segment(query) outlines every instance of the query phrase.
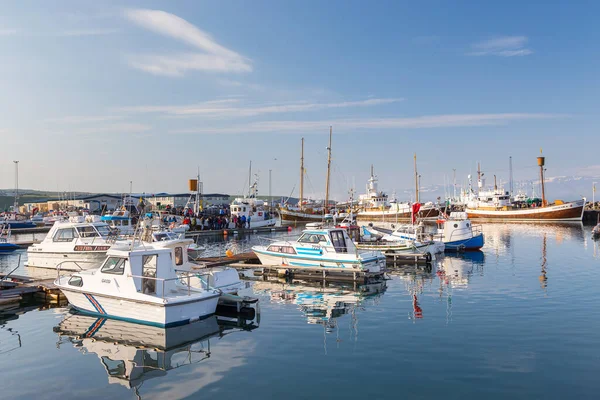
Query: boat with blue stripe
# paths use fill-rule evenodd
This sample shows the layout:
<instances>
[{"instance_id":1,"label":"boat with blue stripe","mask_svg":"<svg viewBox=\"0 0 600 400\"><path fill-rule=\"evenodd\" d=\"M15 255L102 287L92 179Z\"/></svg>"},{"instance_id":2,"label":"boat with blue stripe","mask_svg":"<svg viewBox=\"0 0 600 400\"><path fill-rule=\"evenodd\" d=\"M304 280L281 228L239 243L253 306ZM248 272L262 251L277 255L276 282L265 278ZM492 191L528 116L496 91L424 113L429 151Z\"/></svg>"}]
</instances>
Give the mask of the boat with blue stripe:
<instances>
[{"instance_id":1,"label":"boat with blue stripe","mask_svg":"<svg viewBox=\"0 0 600 400\"><path fill-rule=\"evenodd\" d=\"M386 261L384 254L378 251L367 251L359 250L349 236L346 230L341 228L305 229L296 241L274 241L268 245L262 246L254 246L252 249L258 257L263 265L272 266L290 266L298 269L319 267L339 271L379 273L385 271Z\"/></svg>"}]
</instances>

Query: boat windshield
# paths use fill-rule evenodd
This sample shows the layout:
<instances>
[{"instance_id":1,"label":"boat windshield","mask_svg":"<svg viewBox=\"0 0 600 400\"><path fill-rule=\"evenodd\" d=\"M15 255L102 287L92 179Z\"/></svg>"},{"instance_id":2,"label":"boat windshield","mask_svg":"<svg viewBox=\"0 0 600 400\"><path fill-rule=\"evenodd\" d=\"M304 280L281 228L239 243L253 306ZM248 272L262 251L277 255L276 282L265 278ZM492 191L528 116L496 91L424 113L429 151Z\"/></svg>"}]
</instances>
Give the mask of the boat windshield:
<instances>
[{"instance_id":1,"label":"boat windshield","mask_svg":"<svg viewBox=\"0 0 600 400\"><path fill-rule=\"evenodd\" d=\"M322 242L326 243L327 239L325 235L321 234L304 233L298 240L299 243L307 243L316 244Z\"/></svg>"},{"instance_id":2,"label":"boat windshield","mask_svg":"<svg viewBox=\"0 0 600 400\"><path fill-rule=\"evenodd\" d=\"M108 225L96 225L95 227L101 237L108 237L111 233L111 231Z\"/></svg>"}]
</instances>

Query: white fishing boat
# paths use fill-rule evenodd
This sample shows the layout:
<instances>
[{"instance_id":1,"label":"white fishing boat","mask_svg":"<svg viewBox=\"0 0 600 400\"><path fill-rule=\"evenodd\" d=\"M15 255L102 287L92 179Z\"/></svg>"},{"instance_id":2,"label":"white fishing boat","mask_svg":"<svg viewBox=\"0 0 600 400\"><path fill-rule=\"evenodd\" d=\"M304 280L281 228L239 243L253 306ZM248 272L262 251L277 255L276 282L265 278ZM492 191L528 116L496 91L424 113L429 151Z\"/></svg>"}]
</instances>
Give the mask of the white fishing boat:
<instances>
[{"instance_id":1,"label":"white fishing boat","mask_svg":"<svg viewBox=\"0 0 600 400\"><path fill-rule=\"evenodd\" d=\"M53 282L65 295L72 306L81 312L92 315L161 327L182 325L214 314L221 293L215 289L194 287L189 284L192 274L178 271L169 248L152 248L144 249L139 247L132 250L110 249L104 262L98 269L81 271L69 276L61 276Z\"/></svg>"},{"instance_id":2,"label":"white fishing boat","mask_svg":"<svg viewBox=\"0 0 600 400\"><path fill-rule=\"evenodd\" d=\"M448 218L438 219L437 222L438 227L437 232L433 235L434 239L444 243L446 251L468 251L481 249L484 245L484 235L480 225L474 226L471 221L464 212L452 212Z\"/></svg>"},{"instance_id":3,"label":"white fishing boat","mask_svg":"<svg viewBox=\"0 0 600 400\"><path fill-rule=\"evenodd\" d=\"M189 272L191 276L190 285L193 287L209 287L220 291L226 294L237 294L241 289L245 288L245 284L240 280L239 275L236 269L227 267L207 267L202 263L197 263L190 260L190 246L194 246L193 240L184 238L180 235L175 235L169 232L152 232L153 239L151 243L147 242L139 242L140 246L147 249L152 248L166 248L171 250L171 256L175 263L175 267L180 271Z\"/></svg>"},{"instance_id":4,"label":"white fishing boat","mask_svg":"<svg viewBox=\"0 0 600 400\"><path fill-rule=\"evenodd\" d=\"M56 221L42 242L38 244L34 244L27 249L28 259L25 265L32 268L56 269L60 263L62 270L72 271L93 268L103 261L107 252L116 242L117 236L105 222L99 221L97 217L87 216L76 216L64 221Z\"/></svg>"},{"instance_id":5,"label":"white fishing boat","mask_svg":"<svg viewBox=\"0 0 600 400\"><path fill-rule=\"evenodd\" d=\"M392 256L395 254L424 254L428 253L433 254L443 253L444 249L443 243L425 237L417 233L414 228L407 227L389 231L381 228L363 227L362 228L354 227L348 229L361 229L360 235L352 235L358 237L357 244L358 249L373 250L377 250L382 252L387 256Z\"/></svg>"},{"instance_id":6,"label":"white fishing boat","mask_svg":"<svg viewBox=\"0 0 600 400\"><path fill-rule=\"evenodd\" d=\"M305 229L301 236L295 241L275 241L266 246L254 246L252 249L256 254L263 265L274 266L280 265L293 267L298 269L320 267L340 271L359 271L375 273L384 272L386 264L385 256L380 251L367 251L359 250L349 236L345 229L337 228Z\"/></svg>"},{"instance_id":7,"label":"white fishing boat","mask_svg":"<svg viewBox=\"0 0 600 400\"><path fill-rule=\"evenodd\" d=\"M121 209L115 211L111 214L103 215L100 220L108 224L109 226L120 234L126 236L135 234L135 225L133 224L131 216L129 211Z\"/></svg>"},{"instance_id":8,"label":"white fishing boat","mask_svg":"<svg viewBox=\"0 0 600 400\"><path fill-rule=\"evenodd\" d=\"M243 218L244 221L250 221L250 223L245 222L249 228L254 228L274 226L278 223L279 220L276 215L267 209L267 203L263 200L258 199L258 176L256 176L254 183L250 186L250 176L249 179L249 190L246 197L234 199L230 206L231 217ZM234 224L230 221L230 228L235 228Z\"/></svg>"}]
</instances>

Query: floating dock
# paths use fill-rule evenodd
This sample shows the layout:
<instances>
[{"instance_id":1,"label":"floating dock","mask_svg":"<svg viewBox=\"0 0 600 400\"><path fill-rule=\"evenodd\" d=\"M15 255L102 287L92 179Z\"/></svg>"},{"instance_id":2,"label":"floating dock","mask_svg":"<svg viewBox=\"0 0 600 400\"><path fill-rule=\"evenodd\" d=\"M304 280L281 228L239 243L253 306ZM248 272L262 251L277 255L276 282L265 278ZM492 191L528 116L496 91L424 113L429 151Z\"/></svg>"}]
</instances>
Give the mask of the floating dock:
<instances>
[{"instance_id":1,"label":"floating dock","mask_svg":"<svg viewBox=\"0 0 600 400\"><path fill-rule=\"evenodd\" d=\"M208 230L188 231L185 234L186 237L213 236L227 236L234 235L261 234L275 232L286 232L289 230L287 226L282 226L280 227L263 227L255 228L233 229Z\"/></svg>"},{"instance_id":2,"label":"floating dock","mask_svg":"<svg viewBox=\"0 0 600 400\"><path fill-rule=\"evenodd\" d=\"M9 282L16 283L15 287L0 290L0 302L3 300L14 299L17 301L26 296L31 296L38 300L45 301L57 301L66 300L66 298L54 284L54 279L46 279L38 280L25 276L13 275L11 274L7 280ZM3 280L6 276L6 274L0 274L0 280Z\"/></svg>"}]
</instances>

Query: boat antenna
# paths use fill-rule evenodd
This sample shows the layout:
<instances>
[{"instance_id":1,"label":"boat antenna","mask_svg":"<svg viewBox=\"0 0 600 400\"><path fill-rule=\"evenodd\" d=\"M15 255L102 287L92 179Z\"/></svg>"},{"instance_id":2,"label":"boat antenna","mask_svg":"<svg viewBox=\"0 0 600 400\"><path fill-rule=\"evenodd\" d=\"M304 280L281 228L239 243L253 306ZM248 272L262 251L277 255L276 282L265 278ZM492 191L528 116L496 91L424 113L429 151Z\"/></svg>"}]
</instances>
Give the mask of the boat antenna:
<instances>
[{"instance_id":1,"label":"boat antenna","mask_svg":"<svg viewBox=\"0 0 600 400\"><path fill-rule=\"evenodd\" d=\"M13 161L15 165L15 197L13 210L16 214L18 211L18 206L19 192L18 187L19 189L18 182L18 165L19 161L17 160L18 161Z\"/></svg>"},{"instance_id":2,"label":"boat antenna","mask_svg":"<svg viewBox=\"0 0 600 400\"><path fill-rule=\"evenodd\" d=\"M416 194L415 198L415 202L418 203L419 203L419 177L417 169L417 157L415 152L414 157L414 161L415 181L415 194Z\"/></svg>"},{"instance_id":3,"label":"boat antenna","mask_svg":"<svg viewBox=\"0 0 600 400\"><path fill-rule=\"evenodd\" d=\"M509 180L510 178L509 185L510 195L512 199L514 192L514 186L513 173L512 156L510 156L509 159Z\"/></svg>"},{"instance_id":4,"label":"boat antenna","mask_svg":"<svg viewBox=\"0 0 600 400\"><path fill-rule=\"evenodd\" d=\"M329 145L327 148L328 152L327 176L326 179L326 188L325 205L324 209L325 213L327 213L329 205L329 201L330 179L330 174L331 158L332 136L332 126L330 126Z\"/></svg>"}]
</instances>

